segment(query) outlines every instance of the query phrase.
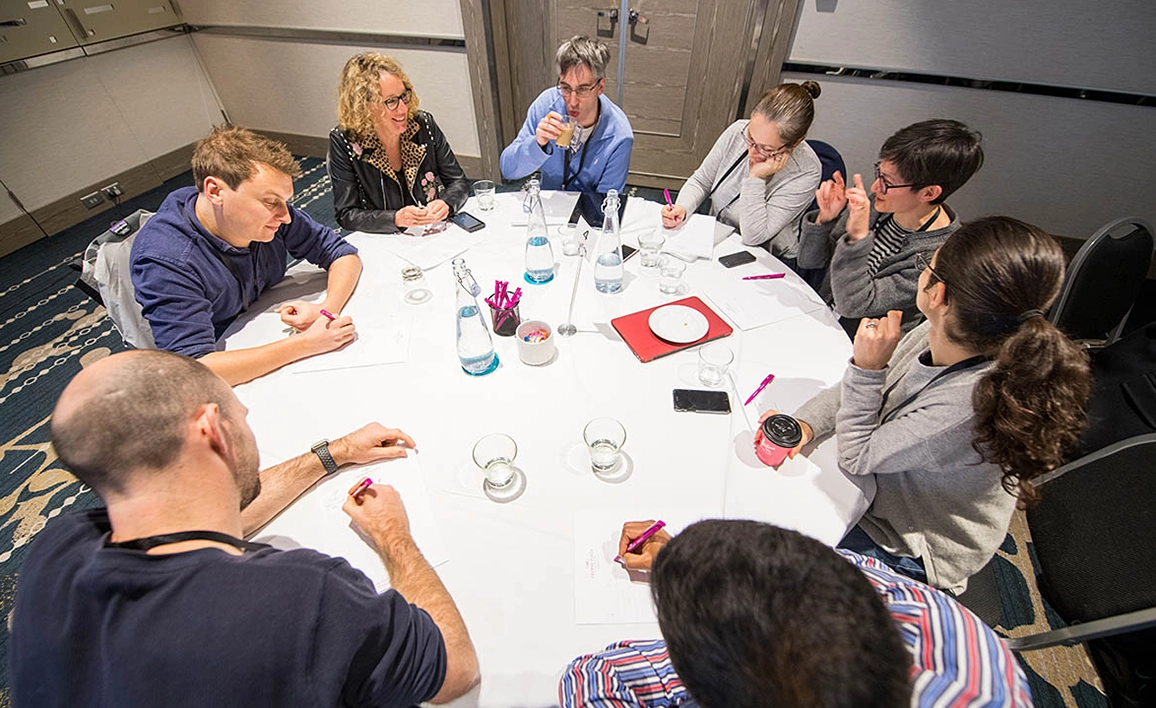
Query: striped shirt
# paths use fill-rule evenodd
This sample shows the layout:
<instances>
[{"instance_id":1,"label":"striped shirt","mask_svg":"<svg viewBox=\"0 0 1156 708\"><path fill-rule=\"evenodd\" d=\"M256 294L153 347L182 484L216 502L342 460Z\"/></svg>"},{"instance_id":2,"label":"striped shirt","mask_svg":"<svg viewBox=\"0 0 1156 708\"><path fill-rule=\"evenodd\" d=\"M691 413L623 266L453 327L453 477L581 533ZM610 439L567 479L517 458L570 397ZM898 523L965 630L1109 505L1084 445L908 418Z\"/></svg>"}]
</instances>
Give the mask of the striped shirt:
<instances>
[{"instance_id":1,"label":"striped shirt","mask_svg":"<svg viewBox=\"0 0 1156 708\"><path fill-rule=\"evenodd\" d=\"M912 657L912 706L920 708L1025 708L1033 705L1024 673L1003 640L973 614L944 593L893 572L879 562L844 550L837 551L864 573L889 610ZM559 687L560 704L565 707L620 708L632 707L665 708L676 706L688 708L696 705L672 668L664 641L621 641L599 653L578 657L564 672Z\"/></svg>"},{"instance_id":2,"label":"striped shirt","mask_svg":"<svg viewBox=\"0 0 1156 708\"><path fill-rule=\"evenodd\" d=\"M880 264L890 259L900 252L905 244L911 231L900 226L893 217L893 215L888 214L882 216L877 222L874 229L874 239L867 263L867 277L873 277L877 274Z\"/></svg>"}]
</instances>

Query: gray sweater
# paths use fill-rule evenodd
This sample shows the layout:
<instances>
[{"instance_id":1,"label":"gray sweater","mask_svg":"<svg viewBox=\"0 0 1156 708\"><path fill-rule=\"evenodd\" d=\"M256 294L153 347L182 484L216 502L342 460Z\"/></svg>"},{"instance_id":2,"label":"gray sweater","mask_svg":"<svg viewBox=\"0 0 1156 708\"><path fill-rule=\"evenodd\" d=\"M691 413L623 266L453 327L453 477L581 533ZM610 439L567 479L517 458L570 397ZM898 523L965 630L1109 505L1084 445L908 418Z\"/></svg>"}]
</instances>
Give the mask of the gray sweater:
<instances>
[{"instance_id":1,"label":"gray sweater","mask_svg":"<svg viewBox=\"0 0 1156 708\"><path fill-rule=\"evenodd\" d=\"M717 183L718 187L711 196L710 215L737 229L746 245L765 245L777 256L793 258L798 254L799 223L804 212L813 199L821 178L821 164L814 152L805 141L793 150L785 166L768 180L750 177L746 158L723 180L724 175L740 156L745 156L747 151L744 132L749 120L739 120L724 130L703 162L683 186L675 203L685 208L689 214L696 210Z\"/></svg>"},{"instance_id":2,"label":"gray sweater","mask_svg":"<svg viewBox=\"0 0 1156 708\"><path fill-rule=\"evenodd\" d=\"M882 260L873 278L867 275L867 262L875 241L875 227L880 217L872 205L870 220L871 231L860 241L848 241L846 226L849 213L847 209L834 221L816 225L817 210L812 210L802 220L797 264L803 268L828 268L819 292L840 316L852 319L883 316L890 310L904 311L903 332L909 332L922 318L915 304L920 271L916 264L916 254L923 253L929 256L961 225L958 217L947 205L943 205L952 221L944 228L909 234L906 242L899 252Z\"/></svg>"},{"instance_id":3,"label":"gray sweater","mask_svg":"<svg viewBox=\"0 0 1156 708\"><path fill-rule=\"evenodd\" d=\"M794 414L810 425L818 439L835 431L840 468L848 475L874 475L877 486L875 498L859 523L874 541L893 554L923 558L930 585L960 593L966 586L967 578L986 564L1005 537L1017 499L1002 489L999 466L982 461L973 448L975 417L971 396L978 380L990 370L990 362L950 374L919 391L945 367L931 367L920 361L920 355L928 351L926 322L904 336L885 369L871 372L849 364L841 384L816 395ZM898 407L898 412L883 424L881 418ZM888 397L883 402L884 391L898 381ZM909 396L918 392L914 400L899 407Z\"/></svg>"}]
</instances>

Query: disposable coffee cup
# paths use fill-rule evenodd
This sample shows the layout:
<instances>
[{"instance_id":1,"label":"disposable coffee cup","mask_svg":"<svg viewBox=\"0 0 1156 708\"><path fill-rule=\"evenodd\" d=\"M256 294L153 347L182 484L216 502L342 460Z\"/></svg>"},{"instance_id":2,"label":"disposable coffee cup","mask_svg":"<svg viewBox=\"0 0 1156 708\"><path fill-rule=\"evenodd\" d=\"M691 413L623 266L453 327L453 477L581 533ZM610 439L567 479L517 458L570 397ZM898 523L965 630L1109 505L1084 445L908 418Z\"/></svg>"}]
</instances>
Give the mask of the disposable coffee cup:
<instances>
[{"instance_id":1,"label":"disposable coffee cup","mask_svg":"<svg viewBox=\"0 0 1156 708\"><path fill-rule=\"evenodd\" d=\"M791 449L799 445L802 439L802 430L800 425L793 417L783 414L777 414L766 419L761 426L762 437L756 448L756 455L766 466L777 467L782 464Z\"/></svg>"}]
</instances>

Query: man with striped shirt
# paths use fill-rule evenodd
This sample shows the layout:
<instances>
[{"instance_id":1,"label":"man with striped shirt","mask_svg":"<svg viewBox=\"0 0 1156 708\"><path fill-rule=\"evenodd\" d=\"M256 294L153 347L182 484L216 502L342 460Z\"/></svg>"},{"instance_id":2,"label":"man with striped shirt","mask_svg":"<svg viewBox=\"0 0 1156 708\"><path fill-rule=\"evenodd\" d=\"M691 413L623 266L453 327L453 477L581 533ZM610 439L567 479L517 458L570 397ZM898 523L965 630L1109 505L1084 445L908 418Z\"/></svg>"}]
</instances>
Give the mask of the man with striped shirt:
<instances>
[{"instance_id":1,"label":"man with striped shirt","mask_svg":"<svg viewBox=\"0 0 1156 708\"><path fill-rule=\"evenodd\" d=\"M917 255L928 257L960 226L960 220L944 201L967 182L983 163L980 134L955 120L936 119L916 123L901 129L884 142L876 163L870 198L860 175L855 173L850 187L838 171L815 194L818 207L803 217L797 265L810 269L828 269L819 292L841 317L851 337L862 317L881 317L891 310L903 310L904 333L922 320L914 302L920 269L916 264Z\"/></svg>"},{"instance_id":2,"label":"man with striped shirt","mask_svg":"<svg viewBox=\"0 0 1156 708\"><path fill-rule=\"evenodd\" d=\"M625 706L670 707L817 706L1020 707L1033 705L1025 677L1012 653L995 633L948 595L893 572L874 560L846 551L835 551L799 533L756 522L718 520L695 523L672 540L659 534L637 552L623 556L629 568L646 569L653 563L652 588L664 641L624 641L573 661L563 675L559 688L561 706Z\"/></svg>"}]
</instances>

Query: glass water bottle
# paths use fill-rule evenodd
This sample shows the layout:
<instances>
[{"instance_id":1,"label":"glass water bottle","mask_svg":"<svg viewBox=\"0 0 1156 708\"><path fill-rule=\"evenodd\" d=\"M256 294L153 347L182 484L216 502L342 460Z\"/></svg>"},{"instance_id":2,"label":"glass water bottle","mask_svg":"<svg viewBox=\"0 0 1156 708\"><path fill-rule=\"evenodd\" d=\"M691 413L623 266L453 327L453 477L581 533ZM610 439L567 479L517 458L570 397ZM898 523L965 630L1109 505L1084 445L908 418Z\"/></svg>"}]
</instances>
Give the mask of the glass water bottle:
<instances>
[{"instance_id":1,"label":"glass water bottle","mask_svg":"<svg viewBox=\"0 0 1156 708\"><path fill-rule=\"evenodd\" d=\"M611 293L617 292L621 289L623 280L623 262L619 222L619 199L617 190L609 190L603 204L603 227L595 249L594 276L596 289L600 292Z\"/></svg>"},{"instance_id":2,"label":"glass water bottle","mask_svg":"<svg viewBox=\"0 0 1156 708\"><path fill-rule=\"evenodd\" d=\"M456 332L457 350L461 367L467 374L478 376L490 373L498 366L499 360L492 343L491 336L476 298L480 288L462 258L458 258L453 261L453 270L457 281L456 294Z\"/></svg>"},{"instance_id":3,"label":"glass water bottle","mask_svg":"<svg viewBox=\"0 0 1156 708\"><path fill-rule=\"evenodd\" d=\"M554 279L554 258L544 211L540 195L540 182L536 180L529 180L527 201L528 206L527 239L525 249L525 280L532 284L544 284Z\"/></svg>"}]
</instances>

